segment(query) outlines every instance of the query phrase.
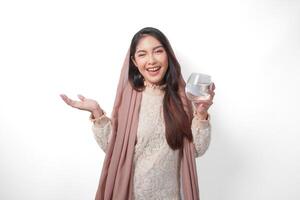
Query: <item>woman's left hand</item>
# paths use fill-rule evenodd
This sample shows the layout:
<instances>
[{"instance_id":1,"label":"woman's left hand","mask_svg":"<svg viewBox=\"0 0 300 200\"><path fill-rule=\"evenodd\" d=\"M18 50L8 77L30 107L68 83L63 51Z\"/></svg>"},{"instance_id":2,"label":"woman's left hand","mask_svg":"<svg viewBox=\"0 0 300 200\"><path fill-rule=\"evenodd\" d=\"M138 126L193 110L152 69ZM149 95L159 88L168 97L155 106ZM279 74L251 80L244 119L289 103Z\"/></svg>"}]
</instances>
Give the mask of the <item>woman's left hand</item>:
<instances>
[{"instance_id":1,"label":"woman's left hand","mask_svg":"<svg viewBox=\"0 0 300 200\"><path fill-rule=\"evenodd\" d=\"M207 100L201 100L195 103L194 103L196 110L196 112L197 116L204 120L207 119L208 115L208 110L213 103L213 99L215 94L214 89L215 91L215 85L213 82L210 86L208 91L209 97Z\"/></svg>"}]
</instances>

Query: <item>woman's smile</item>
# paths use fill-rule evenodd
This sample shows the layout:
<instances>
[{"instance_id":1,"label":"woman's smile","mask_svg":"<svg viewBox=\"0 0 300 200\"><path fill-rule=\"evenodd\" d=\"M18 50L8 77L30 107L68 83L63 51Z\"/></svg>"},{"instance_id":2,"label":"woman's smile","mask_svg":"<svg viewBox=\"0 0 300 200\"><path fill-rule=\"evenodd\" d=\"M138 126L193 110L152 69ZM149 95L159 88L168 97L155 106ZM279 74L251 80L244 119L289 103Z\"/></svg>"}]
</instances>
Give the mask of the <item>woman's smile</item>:
<instances>
[{"instance_id":1,"label":"woman's smile","mask_svg":"<svg viewBox=\"0 0 300 200\"><path fill-rule=\"evenodd\" d=\"M161 67L159 66L157 67L153 67L146 69L148 72L150 76L155 76L159 74Z\"/></svg>"}]
</instances>

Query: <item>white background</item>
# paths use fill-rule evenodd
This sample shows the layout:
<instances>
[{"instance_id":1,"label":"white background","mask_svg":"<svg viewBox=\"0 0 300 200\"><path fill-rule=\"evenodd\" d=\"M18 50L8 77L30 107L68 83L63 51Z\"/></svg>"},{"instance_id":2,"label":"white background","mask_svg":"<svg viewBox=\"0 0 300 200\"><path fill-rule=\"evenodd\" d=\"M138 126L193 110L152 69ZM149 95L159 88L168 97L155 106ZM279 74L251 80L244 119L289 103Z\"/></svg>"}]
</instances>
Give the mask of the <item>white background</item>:
<instances>
[{"instance_id":1,"label":"white background","mask_svg":"<svg viewBox=\"0 0 300 200\"><path fill-rule=\"evenodd\" d=\"M299 115L300 55L300 2L295 0L213 1L186 1L178 3L174 1L72 1L68 0L36 1L17 1L12 0L0 2L0 196L0 200L81 200L94 199L101 171L104 154L93 138L89 113L68 107L58 96L61 92L78 101L77 94L96 99L107 113L111 113L121 66L132 37L139 29L148 26L156 27L167 35L181 64L185 79L192 71L211 74L216 86L214 104L210 110L213 129L210 148L203 157L197 158L200 193L203 200L300 200L300 169L300 119Z\"/></svg>"}]
</instances>

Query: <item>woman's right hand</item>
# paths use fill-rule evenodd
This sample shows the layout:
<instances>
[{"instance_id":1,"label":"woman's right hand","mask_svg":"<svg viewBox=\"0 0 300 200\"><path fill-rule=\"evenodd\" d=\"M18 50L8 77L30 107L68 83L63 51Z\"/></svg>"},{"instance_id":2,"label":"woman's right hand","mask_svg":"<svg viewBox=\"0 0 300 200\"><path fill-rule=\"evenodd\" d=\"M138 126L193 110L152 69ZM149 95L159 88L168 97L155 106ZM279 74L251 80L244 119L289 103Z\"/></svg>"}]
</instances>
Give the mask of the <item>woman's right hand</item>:
<instances>
[{"instance_id":1,"label":"woman's right hand","mask_svg":"<svg viewBox=\"0 0 300 200\"><path fill-rule=\"evenodd\" d=\"M94 117L98 117L102 115L103 113L103 112L96 100L86 98L83 96L79 94L78 93L78 98L82 101L76 101L69 98L64 94L60 94L60 96L64 101L66 104L74 108L91 112L94 116Z\"/></svg>"}]
</instances>

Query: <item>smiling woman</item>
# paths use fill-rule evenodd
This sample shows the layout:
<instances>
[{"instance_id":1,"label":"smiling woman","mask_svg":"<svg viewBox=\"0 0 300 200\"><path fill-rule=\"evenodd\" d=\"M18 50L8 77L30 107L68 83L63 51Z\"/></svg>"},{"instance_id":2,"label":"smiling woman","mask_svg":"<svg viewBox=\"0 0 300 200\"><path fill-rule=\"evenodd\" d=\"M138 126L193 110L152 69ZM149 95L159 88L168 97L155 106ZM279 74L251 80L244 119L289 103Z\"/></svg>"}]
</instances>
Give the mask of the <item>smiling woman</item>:
<instances>
[{"instance_id":1,"label":"smiling woman","mask_svg":"<svg viewBox=\"0 0 300 200\"><path fill-rule=\"evenodd\" d=\"M96 141L106 154L95 200L104 200L113 199L124 200L133 199L137 200L148 199L157 199L172 200L176 199L199 200L199 193L195 158L204 154L208 148L210 141L210 124L207 111L212 102L214 95L214 85L209 89L210 98L193 106L188 100L184 92L185 82L182 77L180 65L177 60L167 38L160 30L150 27L146 27L137 32L133 38L123 66L119 82L114 106L111 119L108 117L95 100L88 99L80 95L80 102L69 99L66 95L61 95L65 102L73 107L92 112L90 118L93 123L92 128Z\"/></svg>"}]
</instances>

